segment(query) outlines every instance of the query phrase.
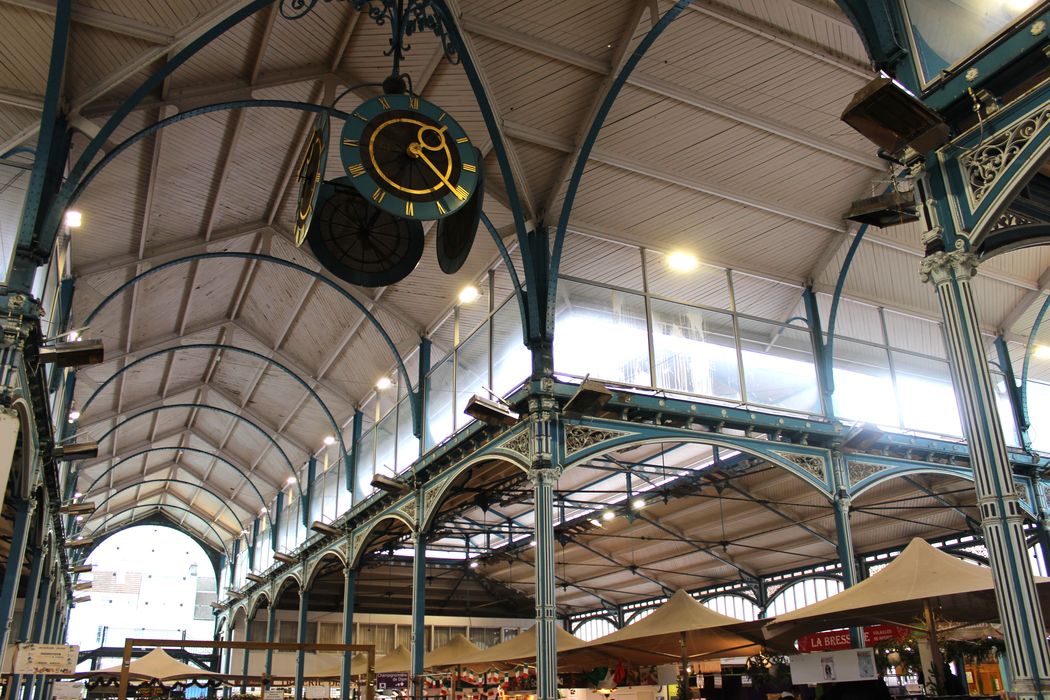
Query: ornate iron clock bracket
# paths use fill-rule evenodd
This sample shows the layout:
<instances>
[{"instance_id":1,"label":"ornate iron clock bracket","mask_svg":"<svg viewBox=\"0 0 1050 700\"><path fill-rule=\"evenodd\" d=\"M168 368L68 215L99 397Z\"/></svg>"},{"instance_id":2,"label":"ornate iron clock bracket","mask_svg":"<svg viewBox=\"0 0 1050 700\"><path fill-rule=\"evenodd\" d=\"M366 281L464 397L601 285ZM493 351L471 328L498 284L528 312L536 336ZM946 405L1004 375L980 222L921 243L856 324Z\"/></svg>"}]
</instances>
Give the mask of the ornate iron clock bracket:
<instances>
[{"instance_id":1,"label":"ornate iron clock bracket","mask_svg":"<svg viewBox=\"0 0 1050 700\"><path fill-rule=\"evenodd\" d=\"M407 38L418 32L431 31L440 39L445 56L453 64L459 64L458 50L440 14L434 11L432 0L337 0L351 3L358 12L365 12L378 25L389 25L391 30L390 49L383 54L393 57L392 77L400 75L400 63L404 58L404 54L411 49L411 45L405 42ZM319 0L281 0L280 11L283 17L290 20L300 19L313 10ZM323 0L326 4L334 0Z\"/></svg>"}]
</instances>

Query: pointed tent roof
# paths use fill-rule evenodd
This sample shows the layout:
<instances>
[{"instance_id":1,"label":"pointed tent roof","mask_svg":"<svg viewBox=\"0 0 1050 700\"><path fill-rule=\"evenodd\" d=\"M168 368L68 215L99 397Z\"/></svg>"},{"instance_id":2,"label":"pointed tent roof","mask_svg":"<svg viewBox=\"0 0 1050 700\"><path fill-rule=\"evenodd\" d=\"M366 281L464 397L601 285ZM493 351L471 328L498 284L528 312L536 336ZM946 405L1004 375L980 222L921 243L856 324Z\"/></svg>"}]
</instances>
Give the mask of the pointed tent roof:
<instances>
[{"instance_id":1,"label":"pointed tent roof","mask_svg":"<svg viewBox=\"0 0 1050 700\"><path fill-rule=\"evenodd\" d=\"M410 669L411 663L411 654L409 648L404 645L400 645L389 654L383 656L377 659L375 669L377 673L385 673L404 672Z\"/></svg>"},{"instance_id":2,"label":"pointed tent roof","mask_svg":"<svg viewBox=\"0 0 1050 700\"><path fill-rule=\"evenodd\" d=\"M170 656L161 648L157 648L142 657L131 661L129 669L129 676L133 678L157 679L164 681L215 676L220 674L180 662ZM102 674L121 674L121 664L91 672L91 675Z\"/></svg>"},{"instance_id":3,"label":"pointed tent roof","mask_svg":"<svg viewBox=\"0 0 1050 700\"><path fill-rule=\"evenodd\" d=\"M495 665L535 658L536 654L536 627L534 626L511 639L479 652L460 661L461 665L479 668L491 667ZM556 633L556 640L557 650L559 654L582 649L587 646L586 642L574 636L559 626Z\"/></svg>"},{"instance_id":4,"label":"pointed tent roof","mask_svg":"<svg viewBox=\"0 0 1050 700\"><path fill-rule=\"evenodd\" d=\"M425 656L425 667L430 668L459 665L463 660L481 651L480 647L472 643L463 634L455 634L448 643L430 653Z\"/></svg>"},{"instance_id":5,"label":"pointed tent roof","mask_svg":"<svg viewBox=\"0 0 1050 700\"><path fill-rule=\"evenodd\" d=\"M909 623L921 614L924 601L929 600L942 615L959 622L982 622L998 618L992 573L989 568L970 564L934 547L921 538L914 538L896 559L871 577L835 595L813 604L778 617L767 625L765 632L768 639L820 630L874 622L882 620ZM1050 579L1036 577L1041 589L1050 583ZM1041 595L1044 611L1049 597Z\"/></svg>"},{"instance_id":6,"label":"pointed tent roof","mask_svg":"<svg viewBox=\"0 0 1050 700\"><path fill-rule=\"evenodd\" d=\"M761 622L748 622L726 616L709 609L683 590L678 590L664 604L642 619L590 643L589 648L603 651L613 656L640 663L655 663L677 661L681 655L681 644L684 637L687 657L694 658L716 654L739 656L755 653L761 649Z\"/></svg>"}]
</instances>

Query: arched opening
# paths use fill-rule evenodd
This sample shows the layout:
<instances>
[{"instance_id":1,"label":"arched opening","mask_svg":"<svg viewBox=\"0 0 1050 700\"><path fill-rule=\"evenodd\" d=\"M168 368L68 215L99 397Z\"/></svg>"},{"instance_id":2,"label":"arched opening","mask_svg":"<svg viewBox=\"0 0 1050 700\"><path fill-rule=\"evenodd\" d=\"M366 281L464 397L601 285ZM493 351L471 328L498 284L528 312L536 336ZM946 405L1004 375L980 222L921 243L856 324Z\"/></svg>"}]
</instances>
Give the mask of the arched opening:
<instances>
[{"instance_id":1,"label":"arched opening","mask_svg":"<svg viewBox=\"0 0 1050 700\"><path fill-rule=\"evenodd\" d=\"M152 524L131 526L114 533L96 546L85 561L95 566L90 575L78 580L91 580L90 601L75 604L70 614L67 643L79 645L82 651L97 650L90 661L84 662L84 668L96 668L119 663L126 638L183 639L212 639L215 622L211 603L216 602L216 582L209 553L194 539L170 526ZM186 649L187 662L203 666L210 665L210 649Z\"/></svg>"}]
</instances>

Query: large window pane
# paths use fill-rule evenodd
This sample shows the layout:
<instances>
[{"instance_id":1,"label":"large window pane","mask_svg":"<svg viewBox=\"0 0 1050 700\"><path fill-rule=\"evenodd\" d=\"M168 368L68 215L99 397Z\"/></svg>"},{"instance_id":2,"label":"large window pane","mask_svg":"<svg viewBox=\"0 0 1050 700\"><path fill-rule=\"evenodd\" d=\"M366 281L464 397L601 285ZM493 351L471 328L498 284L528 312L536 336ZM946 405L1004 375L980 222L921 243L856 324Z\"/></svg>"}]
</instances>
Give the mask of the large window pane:
<instances>
[{"instance_id":1,"label":"large window pane","mask_svg":"<svg viewBox=\"0 0 1050 700\"><path fill-rule=\"evenodd\" d=\"M660 300L652 299L653 341L656 362L656 386L661 388L736 400L741 399L739 375L731 315Z\"/></svg>"},{"instance_id":2,"label":"large window pane","mask_svg":"<svg viewBox=\"0 0 1050 700\"><path fill-rule=\"evenodd\" d=\"M396 412L391 412L379 422L375 430L376 444L375 473L380 473L389 476L393 476L395 472L396 426Z\"/></svg>"},{"instance_id":3,"label":"large window pane","mask_svg":"<svg viewBox=\"0 0 1050 700\"><path fill-rule=\"evenodd\" d=\"M360 441L357 456L355 495L355 502L359 502L365 498L372 492L371 481L374 474L374 432L370 430L367 434L363 435Z\"/></svg>"},{"instance_id":4,"label":"large window pane","mask_svg":"<svg viewBox=\"0 0 1050 700\"><path fill-rule=\"evenodd\" d=\"M947 363L932 359L894 352L893 357L903 428L958 437L962 437L962 429L956 400Z\"/></svg>"},{"instance_id":5,"label":"large window pane","mask_svg":"<svg viewBox=\"0 0 1050 700\"><path fill-rule=\"evenodd\" d=\"M453 358L449 356L432 370L426 381L426 424L424 449L428 450L452 434L454 425L453 412Z\"/></svg>"},{"instance_id":6,"label":"large window pane","mask_svg":"<svg viewBox=\"0 0 1050 700\"><path fill-rule=\"evenodd\" d=\"M493 336L493 376L491 389L501 396L505 396L529 376L531 365L531 356L524 344L519 307L516 299L511 298L494 315L492 320Z\"/></svg>"},{"instance_id":7,"label":"large window pane","mask_svg":"<svg viewBox=\"0 0 1050 700\"><path fill-rule=\"evenodd\" d=\"M402 400L398 407L397 422L397 451L396 460L398 473L407 468L419 457L419 440L413 432L412 411L408 398Z\"/></svg>"},{"instance_id":8,"label":"large window pane","mask_svg":"<svg viewBox=\"0 0 1050 700\"><path fill-rule=\"evenodd\" d=\"M1015 422L1013 407L1008 394L1005 376L995 371L991 371L992 387L995 394L997 407L1006 444L1012 447L1020 447L1020 441Z\"/></svg>"},{"instance_id":9,"label":"large window pane","mask_svg":"<svg viewBox=\"0 0 1050 700\"><path fill-rule=\"evenodd\" d=\"M645 386L651 385L644 300L640 295L562 280L558 284L558 298L554 344L555 369L559 372L580 376L589 374L594 378Z\"/></svg>"},{"instance_id":10,"label":"large window pane","mask_svg":"<svg viewBox=\"0 0 1050 700\"><path fill-rule=\"evenodd\" d=\"M455 425L457 430L474 420L462 412L472 394L481 394L487 396L487 392L481 387L489 385L488 368L489 357L488 348L488 332L489 326L487 322L460 345L455 354L456 360L456 400Z\"/></svg>"},{"instance_id":11,"label":"large window pane","mask_svg":"<svg viewBox=\"0 0 1050 700\"><path fill-rule=\"evenodd\" d=\"M886 349L836 338L833 344L834 359L833 366L835 390L833 400L836 417L896 427L900 423Z\"/></svg>"},{"instance_id":12,"label":"large window pane","mask_svg":"<svg viewBox=\"0 0 1050 700\"><path fill-rule=\"evenodd\" d=\"M1033 448L1044 451L1050 451L1050 385L1030 380L1027 382L1026 395L1027 408L1031 425L1029 429L1029 434Z\"/></svg>"},{"instance_id":13,"label":"large window pane","mask_svg":"<svg viewBox=\"0 0 1050 700\"><path fill-rule=\"evenodd\" d=\"M783 326L747 319L740 319L739 324L747 401L751 403L780 407L812 413L819 413L819 396L809 334L807 330Z\"/></svg>"}]
</instances>

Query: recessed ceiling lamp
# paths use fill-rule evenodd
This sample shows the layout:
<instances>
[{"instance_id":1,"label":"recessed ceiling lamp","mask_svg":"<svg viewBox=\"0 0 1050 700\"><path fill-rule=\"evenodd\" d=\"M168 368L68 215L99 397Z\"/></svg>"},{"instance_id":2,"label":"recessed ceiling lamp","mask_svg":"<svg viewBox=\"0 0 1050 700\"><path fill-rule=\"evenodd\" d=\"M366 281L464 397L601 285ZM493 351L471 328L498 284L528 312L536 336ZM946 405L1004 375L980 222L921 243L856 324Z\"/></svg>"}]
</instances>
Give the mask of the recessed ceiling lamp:
<instances>
[{"instance_id":1,"label":"recessed ceiling lamp","mask_svg":"<svg viewBox=\"0 0 1050 700\"><path fill-rule=\"evenodd\" d=\"M472 560L469 565L469 568L474 569L478 568L479 564L477 560Z\"/></svg>"},{"instance_id":2,"label":"recessed ceiling lamp","mask_svg":"<svg viewBox=\"0 0 1050 700\"><path fill-rule=\"evenodd\" d=\"M607 521L609 521L615 518L615 513L612 509L606 508L602 513L602 518Z\"/></svg>"},{"instance_id":3,"label":"recessed ceiling lamp","mask_svg":"<svg viewBox=\"0 0 1050 700\"><path fill-rule=\"evenodd\" d=\"M631 505L634 510L640 510L644 508L646 504L644 498L639 497L632 500Z\"/></svg>"},{"instance_id":4,"label":"recessed ceiling lamp","mask_svg":"<svg viewBox=\"0 0 1050 700\"><path fill-rule=\"evenodd\" d=\"M75 408L70 411L68 418L68 421L71 423L79 419L81 414L80 415L80 411Z\"/></svg>"},{"instance_id":5,"label":"recessed ceiling lamp","mask_svg":"<svg viewBox=\"0 0 1050 700\"><path fill-rule=\"evenodd\" d=\"M670 269L676 272L690 272L696 269L699 264L698 258L691 253L684 251L673 251L667 257L667 264Z\"/></svg>"},{"instance_id":6,"label":"recessed ceiling lamp","mask_svg":"<svg viewBox=\"0 0 1050 700\"><path fill-rule=\"evenodd\" d=\"M382 376L377 380L375 385L377 389L381 391L389 388L392 386L392 382L388 376Z\"/></svg>"},{"instance_id":7,"label":"recessed ceiling lamp","mask_svg":"<svg viewBox=\"0 0 1050 700\"><path fill-rule=\"evenodd\" d=\"M459 292L458 299L461 304L468 304L477 300L480 296L479 290L474 285L468 285Z\"/></svg>"},{"instance_id":8,"label":"recessed ceiling lamp","mask_svg":"<svg viewBox=\"0 0 1050 700\"><path fill-rule=\"evenodd\" d=\"M286 481L286 485L291 485L296 483L298 479L294 476L289 476L287 480Z\"/></svg>"},{"instance_id":9,"label":"recessed ceiling lamp","mask_svg":"<svg viewBox=\"0 0 1050 700\"><path fill-rule=\"evenodd\" d=\"M65 223L68 228L79 228L82 224L82 212L75 210L67 210L65 214Z\"/></svg>"},{"instance_id":10,"label":"recessed ceiling lamp","mask_svg":"<svg viewBox=\"0 0 1050 700\"><path fill-rule=\"evenodd\" d=\"M335 436L328 435L323 438L323 444L326 446L331 446L335 444L336 440Z\"/></svg>"},{"instance_id":11,"label":"recessed ceiling lamp","mask_svg":"<svg viewBox=\"0 0 1050 700\"><path fill-rule=\"evenodd\" d=\"M1050 359L1050 346L1044 345L1036 345L1034 352L1034 356L1038 359L1044 359L1042 360Z\"/></svg>"}]
</instances>

